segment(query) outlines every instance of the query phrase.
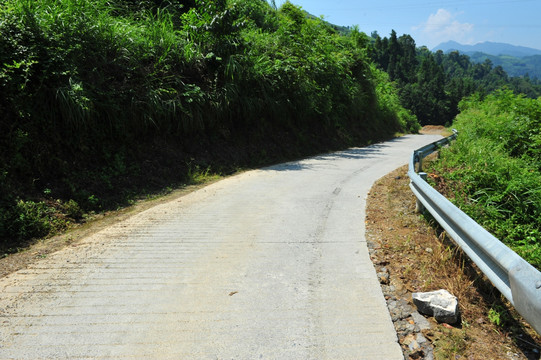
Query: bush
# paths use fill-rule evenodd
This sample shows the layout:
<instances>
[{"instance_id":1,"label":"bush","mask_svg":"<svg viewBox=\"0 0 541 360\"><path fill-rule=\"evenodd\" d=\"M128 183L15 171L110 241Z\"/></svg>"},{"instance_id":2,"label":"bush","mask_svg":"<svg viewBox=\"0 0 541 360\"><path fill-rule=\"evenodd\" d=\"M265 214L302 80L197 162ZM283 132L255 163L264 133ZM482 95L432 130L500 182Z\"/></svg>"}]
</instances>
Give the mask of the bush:
<instances>
[{"instance_id":1,"label":"bush","mask_svg":"<svg viewBox=\"0 0 541 360\"><path fill-rule=\"evenodd\" d=\"M0 145L0 187L0 239L40 236L56 229L54 223L49 229L44 223L55 220L45 206L70 218L80 219L84 212L113 208L134 193L145 191L132 183L146 184L150 173L142 171L151 161L161 162L160 174L168 173L173 184L189 179L187 166L177 166L199 157L205 168L232 153L225 168L271 161L383 139L417 126L415 119L400 106L388 79L372 65L366 54L367 36L357 31L343 37L321 19L310 19L302 9L287 2L276 10L263 0L178 1L162 0L5 0L0 6ZM61 200L62 206L49 203L52 198ZM171 174L170 166L180 169L178 174ZM155 161L153 153L160 153L163 157ZM51 189L44 198L43 189ZM10 225L17 218L17 226Z\"/></svg>"},{"instance_id":2,"label":"bush","mask_svg":"<svg viewBox=\"0 0 541 360\"><path fill-rule=\"evenodd\" d=\"M460 132L455 145L443 151L441 161L436 164L437 171L441 174L454 194L454 202L475 220L536 267L541 268L541 156L539 140L539 132L541 117L541 100L527 99L521 96L516 96L508 91L501 91L487 97L484 101L475 96L461 103L461 112L454 125Z\"/></svg>"}]
</instances>

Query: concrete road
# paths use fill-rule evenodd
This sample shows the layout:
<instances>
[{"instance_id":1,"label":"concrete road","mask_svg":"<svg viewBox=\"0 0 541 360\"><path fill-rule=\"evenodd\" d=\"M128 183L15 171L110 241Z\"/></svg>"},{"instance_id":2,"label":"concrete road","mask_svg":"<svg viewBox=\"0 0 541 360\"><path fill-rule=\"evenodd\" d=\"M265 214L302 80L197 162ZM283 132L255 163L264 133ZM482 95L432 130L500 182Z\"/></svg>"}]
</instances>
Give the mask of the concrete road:
<instances>
[{"instance_id":1,"label":"concrete road","mask_svg":"<svg viewBox=\"0 0 541 360\"><path fill-rule=\"evenodd\" d=\"M358 148L244 173L219 182L186 196L150 209L86 239L80 246L67 248L20 271L0 280L0 359L364 359L403 359L402 354L367 249L364 237L365 197L374 181L408 161L411 151L441 137L412 135L365 148Z\"/></svg>"}]
</instances>

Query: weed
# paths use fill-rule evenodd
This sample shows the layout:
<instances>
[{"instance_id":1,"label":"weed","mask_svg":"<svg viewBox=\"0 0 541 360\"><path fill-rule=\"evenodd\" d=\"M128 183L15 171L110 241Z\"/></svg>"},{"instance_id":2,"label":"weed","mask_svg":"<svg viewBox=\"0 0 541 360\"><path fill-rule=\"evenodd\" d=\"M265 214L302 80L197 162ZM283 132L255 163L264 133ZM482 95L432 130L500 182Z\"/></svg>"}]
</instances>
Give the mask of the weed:
<instances>
[{"instance_id":1,"label":"weed","mask_svg":"<svg viewBox=\"0 0 541 360\"><path fill-rule=\"evenodd\" d=\"M220 175L211 172L210 166L207 166L204 170L198 165L191 165L190 163L188 170L188 184L194 185L219 179Z\"/></svg>"},{"instance_id":2,"label":"weed","mask_svg":"<svg viewBox=\"0 0 541 360\"><path fill-rule=\"evenodd\" d=\"M63 204L63 209L65 214L71 218L75 219L73 220L78 220L82 218L83 212L83 211L77 202L71 199L67 202L67 203Z\"/></svg>"},{"instance_id":3,"label":"weed","mask_svg":"<svg viewBox=\"0 0 541 360\"><path fill-rule=\"evenodd\" d=\"M489 310L489 311L487 315L489 321L494 324L500 327L501 327L505 326L508 322L509 320L509 316L507 310L503 306L496 304L494 305Z\"/></svg>"},{"instance_id":4,"label":"weed","mask_svg":"<svg viewBox=\"0 0 541 360\"><path fill-rule=\"evenodd\" d=\"M18 201L14 210L15 220L14 218L13 226L19 238L25 238L42 237L48 235L52 228L52 209L42 202L26 201L21 200Z\"/></svg>"},{"instance_id":5,"label":"weed","mask_svg":"<svg viewBox=\"0 0 541 360\"><path fill-rule=\"evenodd\" d=\"M434 347L434 351L435 359L439 359L443 360L454 359L458 356L462 356L465 354L469 340L467 334L464 330L456 329L447 329L441 331L433 343Z\"/></svg>"}]
</instances>

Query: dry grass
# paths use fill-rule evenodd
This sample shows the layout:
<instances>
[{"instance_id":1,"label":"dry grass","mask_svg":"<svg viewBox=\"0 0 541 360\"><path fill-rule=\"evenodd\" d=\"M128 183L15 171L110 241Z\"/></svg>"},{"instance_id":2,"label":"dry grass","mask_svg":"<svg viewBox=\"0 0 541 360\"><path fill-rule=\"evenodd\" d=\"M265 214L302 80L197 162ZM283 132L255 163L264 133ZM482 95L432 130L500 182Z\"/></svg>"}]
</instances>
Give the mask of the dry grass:
<instances>
[{"instance_id":1,"label":"dry grass","mask_svg":"<svg viewBox=\"0 0 541 360\"><path fill-rule=\"evenodd\" d=\"M375 244L376 250L372 256L375 264L385 263L391 274L391 283L397 287L412 292L446 289L458 298L461 314L461 324L452 328L445 324L434 324L433 330L426 334L435 347L434 356L439 359L538 359L541 339L530 326L523 321L509 304L478 270L474 264L453 243L429 216L421 216L415 213L415 198L409 188L409 179L406 174L408 167L402 167L380 180L374 185L368 198L367 213L367 238ZM499 317L500 325L495 324Z\"/></svg>"}]
</instances>

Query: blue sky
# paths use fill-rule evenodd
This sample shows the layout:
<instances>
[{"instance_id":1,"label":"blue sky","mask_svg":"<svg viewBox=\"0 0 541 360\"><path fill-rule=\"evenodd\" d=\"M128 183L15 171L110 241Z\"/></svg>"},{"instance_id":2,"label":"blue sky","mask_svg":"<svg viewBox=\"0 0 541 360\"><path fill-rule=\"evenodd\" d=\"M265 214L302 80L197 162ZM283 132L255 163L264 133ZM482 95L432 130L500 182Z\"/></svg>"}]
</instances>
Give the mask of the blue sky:
<instances>
[{"instance_id":1,"label":"blue sky","mask_svg":"<svg viewBox=\"0 0 541 360\"><path fill-rule=\"evenodd\" d=\"M360 30L368 34L375 30L383 37L389 35L393 28L398 35L409 34L415 39L417 46L425 45L431 49L442 42L453 40L463 44L474 44L487 41L507 43L541 49L541 0L457 0L453 1L415 0L373 0L369 1L349 0L290 0L293 4L300 5L303 9L316 16L323 15L326 20L332 23L345 26L358 25ZM276 0L277 7L285 0Z\"/></svg>"}]
</instances>

